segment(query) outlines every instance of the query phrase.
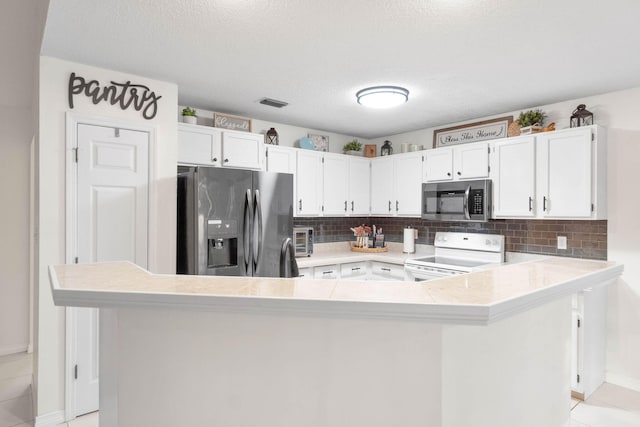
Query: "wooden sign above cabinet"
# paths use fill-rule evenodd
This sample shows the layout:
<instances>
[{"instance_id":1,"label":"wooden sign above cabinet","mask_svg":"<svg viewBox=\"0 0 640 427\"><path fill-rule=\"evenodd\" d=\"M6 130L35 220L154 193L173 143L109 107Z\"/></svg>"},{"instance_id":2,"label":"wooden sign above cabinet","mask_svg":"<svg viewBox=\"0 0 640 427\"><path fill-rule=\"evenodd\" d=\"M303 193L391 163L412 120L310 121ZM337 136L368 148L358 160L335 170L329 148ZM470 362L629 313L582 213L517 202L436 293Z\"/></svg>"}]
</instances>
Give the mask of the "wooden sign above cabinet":
<instances>
[{"instance_id":1,"label":"wooden sign above cabinet","mask_svg":"<svg viewBox=\"0 0 640 427\"><path fill-rule=\"evenodd\" d=\"M123 83L117 83L111 80L110 85L101 87L100 83L96 80L91 80L87 81L84 77L71 73L68 86L68 101L70 109L74 109L74 95L83 94L91 99L94 105L103 102L108 102L112 105L118 104L121 109L126 110L132 106L137 111L142 111L142 116L147 120L151 120L156 116L158 108L158 101L162 96L157 95L146 86L139 84L132 84L130 80Z\"/></svg>"}]
</instances>

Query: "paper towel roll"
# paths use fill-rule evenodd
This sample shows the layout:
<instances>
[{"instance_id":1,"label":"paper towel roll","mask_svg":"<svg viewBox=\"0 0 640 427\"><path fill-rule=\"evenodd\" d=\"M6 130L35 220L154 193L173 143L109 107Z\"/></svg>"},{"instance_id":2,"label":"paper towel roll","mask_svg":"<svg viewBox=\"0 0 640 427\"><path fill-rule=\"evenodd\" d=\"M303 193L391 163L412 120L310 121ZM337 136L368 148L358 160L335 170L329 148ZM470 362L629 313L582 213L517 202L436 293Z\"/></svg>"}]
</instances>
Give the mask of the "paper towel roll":
<instances>
[{"instance_id":1,"label":"paper towel roll","mask_svg":"<svg viewBox=\"0 0 640 427\"><path fill-rule=\"evenodd\" d=\"M404 233L403 238L404 236L403 245L403 252L406 253L414 253L415 251L415 232L413 228L409 227L408 227L404 229Z\"/></svg>"}]
</instances>

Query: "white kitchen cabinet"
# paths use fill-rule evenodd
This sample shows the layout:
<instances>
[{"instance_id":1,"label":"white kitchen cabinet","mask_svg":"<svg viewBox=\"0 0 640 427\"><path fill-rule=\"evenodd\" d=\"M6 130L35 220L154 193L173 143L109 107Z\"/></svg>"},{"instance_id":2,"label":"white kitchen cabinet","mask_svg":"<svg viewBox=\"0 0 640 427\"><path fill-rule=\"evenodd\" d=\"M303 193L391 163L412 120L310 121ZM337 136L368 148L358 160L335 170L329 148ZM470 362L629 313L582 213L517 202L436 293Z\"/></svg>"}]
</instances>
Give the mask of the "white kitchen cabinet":
<instances>
[{"instance_id":1,"label":"white kitchen cabinet","mask_svg":"<svg viewBox=\"0 0 640 427\"><path fill-rule=\"evenodd\" d=\"M572 337L572 379L571 384L572 394L579 398L586 399L605 381L606 349L606 334L608 289L607 285L600 285L578 293L573 296Z\"/></svg>"},{"instance_id":2,"label":"white kitchen cabinet","mask_svg":"<svg viewBox=\"0 0 640 427\"><path fill-rule=\"evenodd\" d=\"M304 268L300 268L298 278L311 279L314 277L314 268L312 267L306 267Z\"/></svg>"},{"instance_id":3,"label":"white kitchen cabinet","mask_svg":"<svg viewBox=\"0 0 640 427\"><path fill-rule=\"evenodd\" d=\"M340 278L340 268L338 264L329 265L319 266L314 267L314 276L313 274L314 279L336 279Z\"/></svg>"},{"instance_id":4,"label":"white kitchen cabinet","mask_svg":"<svg viewBox=\"0 0 640 427\"><path fill-rule=\"evenodd\" d=\"M398 156L394 160L394 173L395 213L399 215L420 216L421 210L421 199L422 185L421 181L423 160L423 153L411 153Z\"/></svg>"},{"instance_id":5,"label":"white kitchen cabinet","mask_svg":"<svg viewBox=\"0 0 640 427\"><path fill-rule=\"evenodd\" d=\"M322 176L323 182L323 205L322 210L323 214L328 216L345 215L348 213L349 186L347 184L349 180L349 162L348 156L341 154L336 154L324 153L323 158L323 172Z\"/></svg>"},{"instance_id":6,"label":"white kitchen cabinet","mask_svg":"<svg viewBox=\"0 0 640 427\"><path fill-rule=\"evenodd\" d=\"M539 134L536 137L538 169L538 215L543 218L576 219L606 219L606 140L605 132L597 126L589 126Z\"/></svg>"},{"instance_id":7,"label":"white kitchen cabinet","mask_svg":"<svg viewBox=\"0 0 640 427\"><path fill-rule=\"evenodd\" d=\"M400 281L405 281L404 269L403 265L394 264L381 262L377 261L371 261L371 272L370 276L371 280L379 280Z\"/></svg>"},{"instance_id":8,"label":"white kitchen cabinet","mask_svg":"<svg viewBox=\"0 0 640 427\"><path fill-rule=\"evenodd\" d=\"M366 280L368 273L368 264L370 263L366 262L359 262L340 264L340 278L348 280Z\"/></svg>"},{"instance_id":9,"label":"white kitchen cabinet","mask_svg":"<svg viewBox=\"0 0 640 427\"><path fill-rule=\"evenodd\" d=\"M350 156L349 158L348 193L348 215L369 215L370 211L371 165L371 161L367 158L362 158Z\"/></svg>"},{"instance_id":10,"label":"white kitchen cabinet","mask_svg":"<svg viewBox=\"0 0 640 427\"><path fill-rule=\"evenodd\" d=\"M385 215L420 216L423 152L414 152L372 159L371 174L371 215Z\"/></svg>"},{"instance_id":11,"label":"white kitchen cabinet","mask_svg":"<svg viewBox=\"0 0 640 427\"><path fill-rule=\"evenodd\" d=\"M310 150L297 150L296 157L296 175L295 179L296 195L295 209L296 215L301 216L309 215L316 216L321 213L322 203L323 172L322 163L323 153Z\"/></svg>"},{"instance_id":12,"label":"white kitchen cabinet","mask_svg":"<svg viewBox=\"0 0 640 427\"><path fill-rule=\"evenodd\" d=\"M296 170L296 148L285 147L274 145L266 145L266 170L270 172L287 173L295 174Z\"/></svg>"},{"instance_id":13,"label":"white kitchen cabinet","mask_svg":"<svg viewBox=\"0 0 640 427\"><path fill-rule=\"evenodd\" d=\"M393 172L393 167L394 161L391 155L372 159L371 166L371 214L376 215L393 215L395 211L392 210L392 199L395 200L393 192L394 188Z\"/></svg>"},{"instance_id":14,"label":"white kitchen cabinet","mask_svg":"<svg viewBox=\"0 0 640 427\"><path fill-rule=\"evenodd\" d=\"M424 182L435 182L444 181L478 179L489 177L489 142L478 142L476 143L463 144L452 147L444 147L425 151L425 165L423 177Z\"/></svg>"},{"instance_id":15,"label":"white kitchen cabinet","mask_svg":"<svg viewBox=\"0 0 640 427\"><path fill-rule=\"evenodd\" d=\"M515 138L503 139L492 143L491 152L491 175L493 186L493 213L495 218L530 217L535 217L536 213L535 207L536 187L536 143L533 135Z\"/></svg>"},{"instance_id":16,"label":"white kitchen cabinet","mask_svg":"<svg viewBox=\"0 0 640 427\"><path fill-rule=\"evenodd\" d=\"M216 128L178 123L178 163L195 164L222 167L263 170L264 166L264 147L262 135L245 132L225 131Z\"/></svg>"},{"instance_id":17,"label":"white kitchen cabinet","mask_svg":"<svg viewBox=\"0 0 640 427\"><path fill-rule=\"evenodd\" d=\"M441 148L428 150L424 153L425 159L423 178L424 182L429 182L448 181L453 180L453 149L449 147Z\"/></svg>"},{"instance_id":18,"label":"white kitchen cabinet","mask_svg":"<svg viewBox=\"0 0 640 427\"><path fill-rule=\"evenodd\" d=\"M178 162L185 164L195 164L213 166L222 166L221 154L222 134L220 130L216 128L178 123Z\"/></svg>"}]
</instances>

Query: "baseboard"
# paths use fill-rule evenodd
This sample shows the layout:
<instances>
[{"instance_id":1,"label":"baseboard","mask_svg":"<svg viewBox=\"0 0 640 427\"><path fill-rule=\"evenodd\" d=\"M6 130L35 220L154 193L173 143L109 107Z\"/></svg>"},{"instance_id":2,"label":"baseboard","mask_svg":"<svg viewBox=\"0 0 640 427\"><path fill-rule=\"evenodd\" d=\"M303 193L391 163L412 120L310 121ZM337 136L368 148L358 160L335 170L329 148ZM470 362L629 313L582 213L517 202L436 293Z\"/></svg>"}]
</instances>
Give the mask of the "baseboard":
<instances>
[{"instance_id":1,"label":"baseboard","mask_svg":"<svg viewBox=\"0 0 640 427\"><path fill-rule=\"evenodd\" d=\"M0 356L2 356L19 353L27 352L28 350L28 344L23 344L25 345L14 345L0 346Z\"/></svg>"},{"instance_id":2,"label":"baseboard","mask_svg":"<svg viewBox=\"0 0 640 427\"><path fill-rule=\"evenodd\" d=\"M64 411L56 411L41 415L36 417L34 427L54 427L60 424L65 423Z\"/></svg>"},{"instance_id":3,"label":"baseboard","mask_svg":"<svg viewBox=\"0 0 640 427\"><path fill-rule=\"evenodd\" d=\"M630 389L635 391L640 392L640 380L635 379L627 376L608 373L606 375L606 382L612 384Z\"/></svg>"}]
</instances>

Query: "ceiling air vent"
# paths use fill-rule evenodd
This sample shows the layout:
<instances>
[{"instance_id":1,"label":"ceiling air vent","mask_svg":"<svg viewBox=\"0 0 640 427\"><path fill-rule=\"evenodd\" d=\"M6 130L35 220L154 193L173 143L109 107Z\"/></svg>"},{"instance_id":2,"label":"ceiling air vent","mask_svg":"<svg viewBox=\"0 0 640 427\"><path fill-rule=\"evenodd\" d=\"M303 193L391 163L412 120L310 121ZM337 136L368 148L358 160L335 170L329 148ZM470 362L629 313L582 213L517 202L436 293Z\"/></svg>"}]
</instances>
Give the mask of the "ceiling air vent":
<instances>
[{"instance_id":1,"label":"ceiling air vent","mask_svg":"<svg viewBox=\"0 0 640 427\"><path fill-rule=\"evenodd\" d=\"M277 108L281 108L288 105L288 103L283 101L276 100L268 98L262 98L264 99L260 100L260 104L261 104Z\"/></svg>"}]
</instances>

